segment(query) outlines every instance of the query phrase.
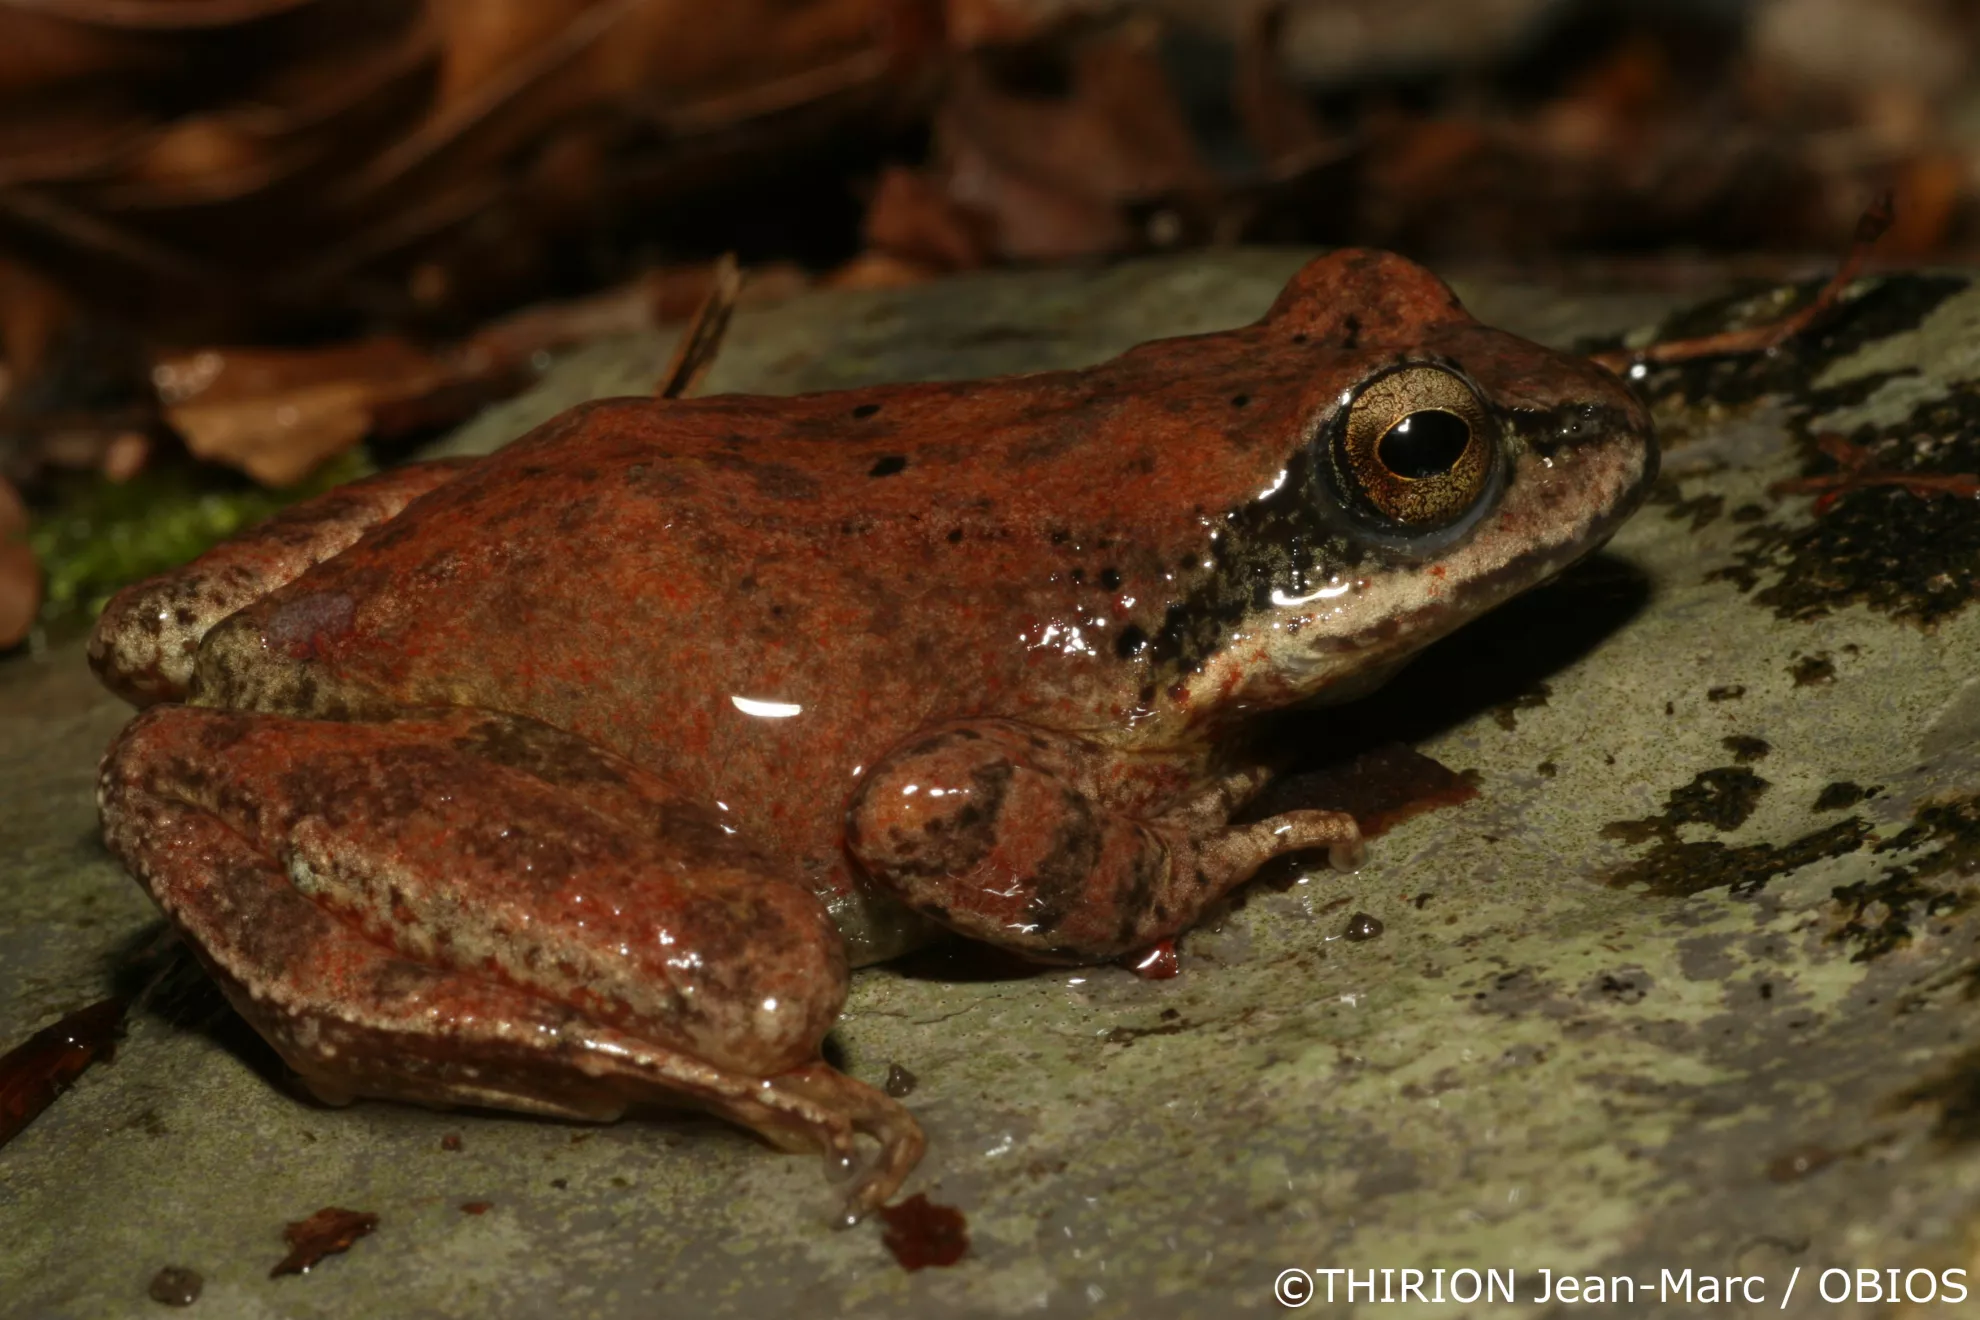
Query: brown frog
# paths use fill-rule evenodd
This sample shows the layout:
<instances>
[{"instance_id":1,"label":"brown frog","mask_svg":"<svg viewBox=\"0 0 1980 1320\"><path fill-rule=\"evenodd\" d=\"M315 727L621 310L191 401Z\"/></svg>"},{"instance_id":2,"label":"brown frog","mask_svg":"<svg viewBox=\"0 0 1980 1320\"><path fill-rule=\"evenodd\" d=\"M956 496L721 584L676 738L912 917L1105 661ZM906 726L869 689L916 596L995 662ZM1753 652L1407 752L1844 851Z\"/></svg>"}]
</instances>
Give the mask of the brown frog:
<instances>
[{"instance_id":1,"label":"brown frog","mask_svg":"<svg viewBox=\"0 0 1980 1320\"><path fill-rule=\"evenodd\" d=\"M1230 823L1273 772L1255 737L1278 710L1362 693L1426 643L1556 573L1603 541L1642 499L1657 462L1646 413L1610 373L1475 323L1437 278L1382 252L1342 251L1306 266L1260 322L1225 333L1151 343L1085 371L780 398L603 401L574 409L482 462L398 469L292 510L177 572L120 594L99 624L90 656L108 685L148 709L107 753L99 787L106 838L247 1017L320 1095L479 1104L599 1120L637 1101L694 1102L780 1141L851 1160L856 1132L881 1144L847 1205L853 1218L891 1195L919 1158L923 1137L901 1105L820 1060L854 963L888 954L923 920L1048 961L1115 959L1173 936L1274 855L1322 847L1350 864L1360 845L1351 817L1317 810Z\"/></svg>"}]
</instances>

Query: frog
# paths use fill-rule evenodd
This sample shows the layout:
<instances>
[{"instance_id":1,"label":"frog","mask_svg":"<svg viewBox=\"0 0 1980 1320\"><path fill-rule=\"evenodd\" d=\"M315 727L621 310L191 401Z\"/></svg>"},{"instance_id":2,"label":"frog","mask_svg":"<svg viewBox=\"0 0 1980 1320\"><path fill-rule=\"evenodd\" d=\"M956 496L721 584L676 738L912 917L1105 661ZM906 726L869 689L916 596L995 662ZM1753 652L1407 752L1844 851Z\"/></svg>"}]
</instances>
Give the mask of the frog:
<instances>
[{"instance_id":1,"label":"frog","mask_svg":"<svg viewBox=\"0 0 1980 1320\"><path fill-rule=\"evenodd\" d=\"M104 756L97 790L105 839L242 1014L319 1098L483 1106L601 1122L643 1105L694 1105L855 1174L842 1215L850 1223L894 1195L924 1153L925 1136L899 1101L829 1065L822 1046L848 995L850 970L939 929L1045 964L1128 960L1183 934L1271 859L1307 853L1351 869L1363 846L1351 815L1306 807L1248 820L1242 811L1285 766L1268 733L1288 711L1365 694L1429 643L1588 555L1642 502L1659 464L1650 417L1615 373L1479 323L1436 275L1396 254L1349 248L1311 260L1252 325L1141 345L1094 367L984 380L903 384L800 395L601 400L576 407L486 458L400 466L303 504L110 602L89 644L98 676L141 709Z\"/></svg>"}]
</instances>

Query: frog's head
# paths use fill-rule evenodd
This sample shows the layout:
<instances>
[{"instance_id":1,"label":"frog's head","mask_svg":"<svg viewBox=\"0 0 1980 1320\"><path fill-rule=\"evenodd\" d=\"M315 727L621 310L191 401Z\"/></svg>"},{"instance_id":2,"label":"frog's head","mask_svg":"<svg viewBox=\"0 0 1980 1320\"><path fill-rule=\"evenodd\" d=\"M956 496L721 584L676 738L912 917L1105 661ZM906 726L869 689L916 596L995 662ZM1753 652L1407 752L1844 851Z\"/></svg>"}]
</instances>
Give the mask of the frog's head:
<instances>
[{"instance_id":1,"label":"frog's head","mask_svg":"<svg viewBox=\"0 0 1980 1320\"><path fill-rule=\"evenodd\" d=\"M1549 579L1603 543L1641 503L1659 465L1652 426L1645 408L1617 377L1580 357L1554 351L1476 323L1442 282L1412 263L1385 253L1347 250L1310 264L1253 331L1278 352L1297 352L1299 387L1288 401L1278 476L1221 517L1192 600L1153 645L1171 654L1195 711L1236 713L1309 700L1339 700L1366 692L1418 649L1511 597Z\"/></svg>"}]
</instances>

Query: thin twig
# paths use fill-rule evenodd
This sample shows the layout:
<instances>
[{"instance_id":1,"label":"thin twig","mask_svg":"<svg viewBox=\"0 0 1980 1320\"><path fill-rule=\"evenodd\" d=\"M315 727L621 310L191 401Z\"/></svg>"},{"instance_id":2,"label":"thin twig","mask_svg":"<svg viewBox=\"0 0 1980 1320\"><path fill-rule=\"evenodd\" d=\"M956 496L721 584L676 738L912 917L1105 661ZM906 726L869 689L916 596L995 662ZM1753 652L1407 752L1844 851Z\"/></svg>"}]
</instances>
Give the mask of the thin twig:
<instances>
[{"instance_id":1,"label":"thin twig","mask_svg":"<svg viewBox=\"0 0 1980 1320\"><path fill-rule=\"evenodd\" d=\"M830 63L763 84L671 108L654 106L646 111L650 119L674 138L731 130L739 122L782 113L812 105L834 95L878 84L891 70L895 56L884 50L865 50Z\"/></svg>"},{"instance_id":2,"label":"thin twig","mask_svg":"<svg viewBox=\"0 0 1980 1320\"><path fill-rule=\"evenodd\" d=\"M1855 491L1875 487L1899 487L1922 499L1936 494L1966 499L1980 496L1980 476L1970 473L1922 472L1878 466L1875 449L1854 443L1840 435L1826 434L1816 437L1816 448L1838 464L1835 472L1781 481L1769 486L1769 494L1817 494L1812 510L1818 516L1828 512L1845 496Z\"/></svg>"},{"instance_id":3,"label":"thin twig","mask_svg":"<svg viewBox=\"0 0 1980 1320\"><path fill-rule=\"evenodd\" d=\"M1763 325L1692 338L1668 341L1636 350L1620 349L1591 355L1591 362L1623 375L1633 367L1668 364L1708 357L1766 352L1799 334L1834 311L1845 289L1857 278L1876 243L1893 221L1892 196L1887 190L1859 218L1853 240L1834 276L1807 305L1784 317Z\"/></svg>"},{"instance_id":4,"label":"thin twig","mask_svg":"<svg viewBox=\"0 0 1980 1320\"><path fill-rule=\"evenodd\" d=\"M46 191L28 188L0 188L0 212L98 253L117 258L160 277L190 284L221 284L219 273L193 257L62 202Z\"/></svg>"},{"instance_id":5,"label":"thin twig","mask_svg":"<svg viewBox=\"0 0 1980 1320\"><path fill-rule=\"evenodd\" d=\"M6 0L11 8L43 13L70 22L111 27L163 30L213 28L264 18L301 7L311 0L105 0Z\"/></svg>"},{"instance_id":6,"label":"thin twig","mask_svg":"<svg viewBox=\"0 0 1980 1320\"><path fill-rule=\"evenodd\" d=\"M658 398L683 398L695 390L711 368L722 342L743 283L743 275L733 253L724 255L716 264L709 291L693 314L655 391Z\"/></svg>"}]
</instances>

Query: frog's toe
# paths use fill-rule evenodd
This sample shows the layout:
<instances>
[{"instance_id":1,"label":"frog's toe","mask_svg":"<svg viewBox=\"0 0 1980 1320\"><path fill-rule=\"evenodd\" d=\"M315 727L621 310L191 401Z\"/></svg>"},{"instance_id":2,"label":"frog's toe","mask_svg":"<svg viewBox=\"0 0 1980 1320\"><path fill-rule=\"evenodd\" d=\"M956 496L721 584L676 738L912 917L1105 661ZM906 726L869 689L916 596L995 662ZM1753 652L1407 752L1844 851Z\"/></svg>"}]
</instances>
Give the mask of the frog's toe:
<instances>
[{"instance_id":1,"label":"frog's toe","mask_svg":"<svg viewBox=\"0 0 1980 1320\"><path fill-rule=\"evenodd\" d=\"M851 1227L885 1202L896 1192L918 1163L925 1151L925 1137L913 1115L901 1104L880 1091L821 1063L774 1078L776 1084L808 1097L824 1109L846 1116L854 1130L875 1140L880 1148L872 1162L859 1174L844 1203L841 1226ZM828 1153L838 1159L843 1153L828 1147Z\"/></svg>"}]
</instances>

